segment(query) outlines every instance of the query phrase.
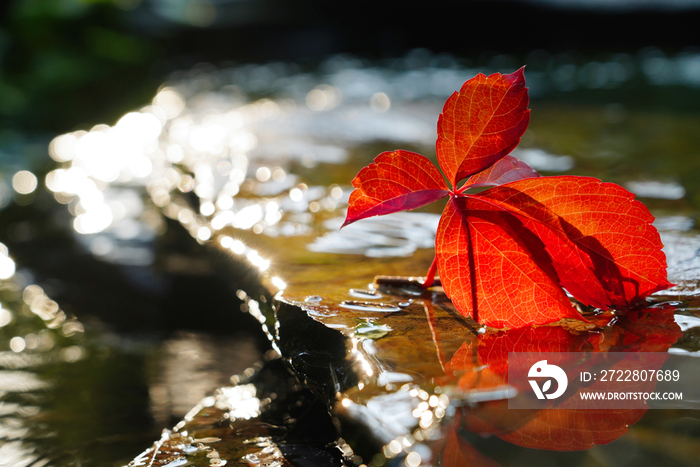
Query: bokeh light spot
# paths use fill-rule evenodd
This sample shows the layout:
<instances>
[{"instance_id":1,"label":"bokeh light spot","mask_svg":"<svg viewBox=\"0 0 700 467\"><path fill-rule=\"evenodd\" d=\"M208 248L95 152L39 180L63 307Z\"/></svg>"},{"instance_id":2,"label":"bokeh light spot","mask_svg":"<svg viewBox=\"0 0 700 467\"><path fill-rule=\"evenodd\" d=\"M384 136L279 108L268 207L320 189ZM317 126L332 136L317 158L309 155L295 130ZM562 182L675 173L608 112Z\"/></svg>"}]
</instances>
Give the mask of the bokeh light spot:
<instances>
[{"instance_id":1,"label":"bokeh light spot","mask_svg":"<svg viewBox=\"0 0 700 467\"><path fill-rule=\"evenodd\" d=\"M28 194L32 193L36 189L38 182L37 177L32 173L28 171L23 170L18 172L13 176L12 181L12 186L15 191L20 194Z\"/></svg>"}]
</instances>

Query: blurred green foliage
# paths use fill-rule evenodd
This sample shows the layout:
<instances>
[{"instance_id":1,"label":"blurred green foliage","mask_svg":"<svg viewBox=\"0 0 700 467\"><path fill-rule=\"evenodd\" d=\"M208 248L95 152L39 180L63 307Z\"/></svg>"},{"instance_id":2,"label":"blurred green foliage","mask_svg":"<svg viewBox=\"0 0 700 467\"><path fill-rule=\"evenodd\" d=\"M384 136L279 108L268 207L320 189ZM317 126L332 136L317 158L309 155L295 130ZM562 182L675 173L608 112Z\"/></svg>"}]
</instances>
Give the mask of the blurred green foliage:
<instances>
[{"instance_id":1,"label":"blurred green foliage","mask_svg":"<svg viewBox=\"0 0 700 467\"><path fill-rule=\"evenodd\" d=\"M159 56L160 48L153 39L138 31L130 24L128 7L135 7L137 3L124 0L15 0L3 6L0 27L0 127L36 131L64 132L91 122L112 121L128 109L141 105L154 93L161 77L150 75L150 66Z\"/></svg>"}]
</instances>

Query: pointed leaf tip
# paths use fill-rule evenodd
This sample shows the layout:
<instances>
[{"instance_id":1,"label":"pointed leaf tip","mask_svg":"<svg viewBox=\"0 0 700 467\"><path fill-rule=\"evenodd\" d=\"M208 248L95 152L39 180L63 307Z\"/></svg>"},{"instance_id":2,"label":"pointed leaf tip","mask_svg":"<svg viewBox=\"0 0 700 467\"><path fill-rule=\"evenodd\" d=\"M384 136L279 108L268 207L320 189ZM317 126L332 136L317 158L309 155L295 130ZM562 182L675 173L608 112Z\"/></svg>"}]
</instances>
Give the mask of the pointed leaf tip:
<instances>
[{"instance_id":1,"label":"pointed leaf tip","mask_svg":"<svg viewBox=\"0 0 700 467\"><path fill-rule=\"evenodd\" d=\"M459 91L450 96L445 105L438 121L438 136L436 147L438 160L450 183L454 186L461 180L487 168L512 151L518 144L529 123L528 92L526 88L523 67L515 72L507 75L497 73L487 76L480 74L465 82Z\"/></svg>"},{"instance_id":2,"label":"pointed leaf tip","mask_svg":"<svg viewBox=\"0 0 700 467\"><path fill-rule=\"evenodd\" d=\"M514 84L520 84L525 85L525 79L524 75L525 65L520 68L512 73L502 75L505 80L510 82Z\"/></svg>"}]
</instances>

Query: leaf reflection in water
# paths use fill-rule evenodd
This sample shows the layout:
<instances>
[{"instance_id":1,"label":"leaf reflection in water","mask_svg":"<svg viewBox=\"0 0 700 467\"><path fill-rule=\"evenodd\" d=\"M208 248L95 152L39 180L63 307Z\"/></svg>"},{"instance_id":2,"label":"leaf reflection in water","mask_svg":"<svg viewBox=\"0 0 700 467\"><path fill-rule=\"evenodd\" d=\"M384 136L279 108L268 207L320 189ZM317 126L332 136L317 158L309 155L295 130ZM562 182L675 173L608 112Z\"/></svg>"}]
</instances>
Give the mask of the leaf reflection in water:
<instances>
[{"instance_id":1,"label":"leaf reflection in water","mask_svg":"<svg viewBox=\"0 0 700 467\"><path fill-rule=\"evenodd\" d=\"M546 326L479 334L464 343L445 364L445 385L456 381L456 386L467 395L508 385L508 352L666 352L681 336L681 330L674 320L674 307L669 304L623 313L613 318L603 315L589 319L601 327L595 330L572 332L561 326ZM508 400L498 400L483 403L472 409L465 404L460 422L454 424L443 445L434 446L442 453L443 465L449 465L456 456L466 460L476 455L459 434L460 428L481 435L492 434L505 441L522 447L561 451L586 450L596 445L610 443L627 432L629 426L639 421L648 409L593 410L586 409L508 410ZM444 359L440 346L439 328L432 327L440 358ZM429 320L434 313L431 303L426 302L425 307ZM488 462L475 465L494 465Z\"/></svg>"}]
</instances>

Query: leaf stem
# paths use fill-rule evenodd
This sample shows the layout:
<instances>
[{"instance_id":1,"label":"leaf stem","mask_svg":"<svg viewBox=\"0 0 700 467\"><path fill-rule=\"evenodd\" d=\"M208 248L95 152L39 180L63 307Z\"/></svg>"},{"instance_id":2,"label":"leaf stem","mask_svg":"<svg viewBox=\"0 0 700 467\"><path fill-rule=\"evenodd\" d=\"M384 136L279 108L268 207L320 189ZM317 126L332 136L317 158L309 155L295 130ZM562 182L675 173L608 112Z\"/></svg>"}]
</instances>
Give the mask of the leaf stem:
<instances>
[{"instance_id":1,"label":"leaf stem","mask_svg":"<svg viewBox=\"0 0 700 467\"><path fill-rule=\"evenodd\" d=\"M435 277L437 270L437 257L435 257L432 262L426 274L426 277L422 285L422 289L427 289L433 285Z\"/></svg>"},{"instance_id":2,"label":"leaf stem","mask_svg":"<svg viewBox=\"0 0 700 467\"><path fill-rule=\"evenodd\" d=\"M470 186L469 184L465 183L465 184L454 192L455 195L459 195L461 194L469 188Z\"/></svg>"}]
</instances>

